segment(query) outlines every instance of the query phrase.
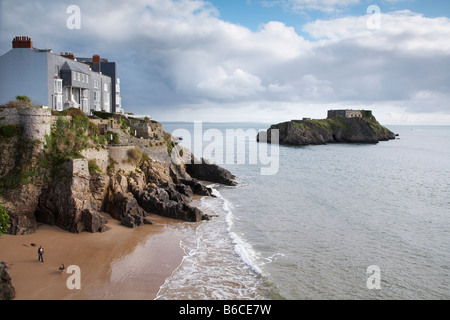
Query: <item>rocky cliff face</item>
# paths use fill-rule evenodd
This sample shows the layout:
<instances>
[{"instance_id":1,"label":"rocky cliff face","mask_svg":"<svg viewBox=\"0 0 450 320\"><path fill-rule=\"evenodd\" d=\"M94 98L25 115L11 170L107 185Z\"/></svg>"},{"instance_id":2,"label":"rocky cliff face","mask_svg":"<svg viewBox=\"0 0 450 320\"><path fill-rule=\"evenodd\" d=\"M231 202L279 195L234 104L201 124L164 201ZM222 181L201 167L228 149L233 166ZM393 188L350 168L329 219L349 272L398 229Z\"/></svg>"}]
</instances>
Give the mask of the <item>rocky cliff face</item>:
<instances>
[{"instance_id":1,"label":"rocky cliff face","mask_svg":"<svg viewBox=\"0 0 450 320\"><path fill-rule=\"evenodd\" d=\"M107 231L108 227L106 227L107 220L98 211L101 206L94 198L94 194L101 193L101 191L96 190L92 193L91 186L91 177L89 173L83 174L78 173L74 175L67 171L63 167L54 178L48 181L43 188L39 200L36 216L37 221L47 224L56 225L64 229L74 233L84 232L82 231L97 232ZM99 189L106 188L106 185L100 185ZM92 184L96 183L93 180Z\"/></svg>"},{"instance_id":2,"label":"rocky cliff face","mask_svg":"<svg viewBox=\"0 0 450 320\"><path fill-rule=\"evenodd\" d=\"M296 145L300 146L309 145L318 145L332 143L377 143L380 141L385 141L395 139L395 134L378 123L374 117L354 118L345 118L337 116L332 118L319 120L295 120L273 125L264 133L267 137L267 142L272 142L272 129L279 129L279 143L283 145ZM263 140L263 133L259 133L257 137L258 141Z\"/></svg>"},{"instance_id":3,"label":"rocky cliff face","mask_svg":"<svg viewBox=\"0 0 450 320\"><path fill-rule=\"evenodd\" d=\"M96 173L91 174L87 169L88 163L86 159L74 159L61 165L53 176L38 185L32 184L23 185L20 189L4 190L7 208L11 218L11 234L25 234L34 232L39 223L54 225L74 233L86 232L103 232L108 230L106 213L130 228L153 223L148 215L153 214L193 222L209 219L210 217L191 205L193 194L212 196L212 190L203 185L198 179L232 185L234 177L229 171L204 161L199 164L187 165L183 163L175 165L169 161L164 162L154 161L151 158L136 165L135 170L127 174L120 171L109 171L108 174ZM169 152L166 150L166 157L170 159Z\"/></svg>"}]
</instances>

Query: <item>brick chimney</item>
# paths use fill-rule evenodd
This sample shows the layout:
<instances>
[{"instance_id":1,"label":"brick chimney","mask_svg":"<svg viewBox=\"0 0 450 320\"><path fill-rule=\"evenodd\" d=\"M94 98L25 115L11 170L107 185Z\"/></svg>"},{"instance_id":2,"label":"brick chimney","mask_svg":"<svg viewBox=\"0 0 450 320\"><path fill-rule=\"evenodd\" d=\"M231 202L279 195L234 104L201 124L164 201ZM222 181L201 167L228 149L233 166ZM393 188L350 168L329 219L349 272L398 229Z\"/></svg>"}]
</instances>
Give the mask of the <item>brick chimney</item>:
<instances>
[{"instance_id":1,"label":"brick chimney","mask_svg":"<svg viewBox=\"0 0 450 320\"><path fill-rule=\"evenodd\" d=\"M92 60L93 65L92 66L93 71L97 72L101 72L101 60L100 55L96 54L94 54Z\"/></svg>"},{"instance_id":2,"label":"brick chimney","mask_svg":"<svg viewBox=\"0 0 450 320\"><path fill-rule=\"evenodd\" d=\"M73 60L75 60L75 56L74 53L69 52L66 52L59 54L63 57Z\"/></svg>"},{"instance_id":3,"label":"brick chimney","mask_svg":"<svg viewBox=\"0 0 450 320\"><path fill-rule=\"evenodd\" d=\"M17 36L13 39L12 43L12 47L15 48L32 48L32 42L30 38L26 36Z\"/></svg>"}]
</instances>

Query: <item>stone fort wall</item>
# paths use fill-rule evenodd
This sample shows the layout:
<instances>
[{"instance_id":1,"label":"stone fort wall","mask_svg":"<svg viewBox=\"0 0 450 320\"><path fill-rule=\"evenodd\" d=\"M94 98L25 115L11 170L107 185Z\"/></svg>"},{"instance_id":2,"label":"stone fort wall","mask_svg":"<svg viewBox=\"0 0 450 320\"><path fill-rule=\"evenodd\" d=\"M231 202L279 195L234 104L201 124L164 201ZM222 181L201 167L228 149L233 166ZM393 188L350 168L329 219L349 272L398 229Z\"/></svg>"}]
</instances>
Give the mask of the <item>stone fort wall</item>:
<instances>
[{"instance_id":1,"label":"stone fort wall","mask_svg":"<svg viewBox=\"0 0 450 320\"><path fill-rule=\"evenodd\" d=\"M363 112L360 110L329 110L328 113L328 118L331 118L335 116L340 116L346 118L350 118L357 117L362 118L363 116Z\"/></svg>"}]
</instances>

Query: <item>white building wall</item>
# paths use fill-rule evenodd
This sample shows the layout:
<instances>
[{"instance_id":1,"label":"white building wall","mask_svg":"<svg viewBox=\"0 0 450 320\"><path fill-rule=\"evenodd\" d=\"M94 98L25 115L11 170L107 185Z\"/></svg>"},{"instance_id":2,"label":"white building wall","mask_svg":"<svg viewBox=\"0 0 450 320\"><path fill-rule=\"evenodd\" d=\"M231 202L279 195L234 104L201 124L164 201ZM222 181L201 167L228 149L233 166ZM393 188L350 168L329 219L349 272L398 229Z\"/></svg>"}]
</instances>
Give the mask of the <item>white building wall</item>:
<instances>
[{"instance_id":1,"label":"white building wall","mask_svg":"<svg viewBox=\"0 0 450 320\"><path fill-rule=\"evenodd\" d=\"M19 95L25 95L31 98L32 102L35 104L48 106L51 101L48 100L47 62L47 52L37 52L29 48L15 48L4 55L0 57L0 104L4 104L11 100L15 100L15 97Z\"/></svg>"}]
</instances>

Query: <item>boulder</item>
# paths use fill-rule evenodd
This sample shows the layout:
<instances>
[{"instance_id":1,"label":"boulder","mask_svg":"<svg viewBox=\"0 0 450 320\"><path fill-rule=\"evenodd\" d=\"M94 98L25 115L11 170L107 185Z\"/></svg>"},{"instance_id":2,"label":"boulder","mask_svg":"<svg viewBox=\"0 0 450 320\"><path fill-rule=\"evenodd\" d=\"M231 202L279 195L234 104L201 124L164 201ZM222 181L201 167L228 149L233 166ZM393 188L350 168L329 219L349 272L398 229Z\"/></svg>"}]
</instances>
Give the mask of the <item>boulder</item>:
<instances>
[{"instance_id":1,"label":"boulder","mask_svg":"<svg viewBox=\"0 0 450 320\"><path fill-rule=\"evenodd\" d=\"M109 213L112 217L120 221L124 225L133 228L145 224L151 224L151 220L147 219L148 220L143 219L149 215L138 203L134 196L131 192L123 193L114 193L110 192L109 196L105 204L105 211Z\"/></svg>"},{"instance_id":2,"label":"boulder","mask_svg":"<svg viewBox=\"0 0 450 320\"><path fill-rule=\"evenodd\" d=\"M5 262L1 261L0 262L0 300L11 300L15 298L15 290L12 284L11 278L8 272L8 269Z\"/></svg>"},{"instance_id":3,"label":"boulder","mask_svg":"<svg viewBox=\"0 0 450 320\"><path fill-rule=\"evenodd\" d=\"M170 197L169 193L163 188L156 187L150 190L145 190L143 193L142 199L140 199L141 205L144 210L163 216L176 219L192 222L198 222L202 220L208 220L209 216L203 213L201 210L186 203L174 201Z\"/></svg>"},{"instance_id":4,"label":"boulder","mask_svg":"<svg viewBox=\"0 0 450 320\"><path fill-rule=\"evenodd\" d=\"M201 160L195 159L193 155L191 158L191 163L185 163L186 170L190 176L196 179L201 180L222 184L230 186L234 186L238 184L234 181L235 177L231 172L215 164L211 163L207 160L203 158Z\"/></svg>"}]
</instances>

